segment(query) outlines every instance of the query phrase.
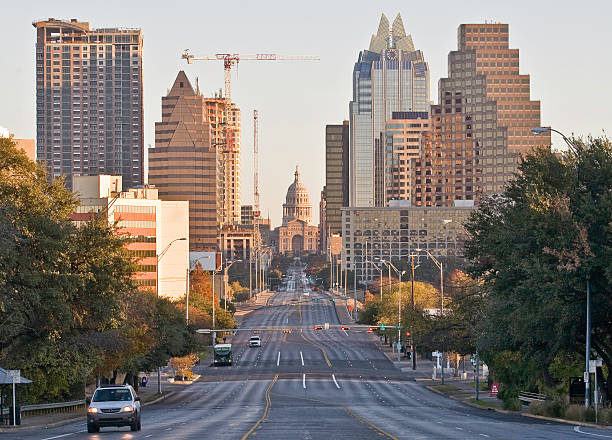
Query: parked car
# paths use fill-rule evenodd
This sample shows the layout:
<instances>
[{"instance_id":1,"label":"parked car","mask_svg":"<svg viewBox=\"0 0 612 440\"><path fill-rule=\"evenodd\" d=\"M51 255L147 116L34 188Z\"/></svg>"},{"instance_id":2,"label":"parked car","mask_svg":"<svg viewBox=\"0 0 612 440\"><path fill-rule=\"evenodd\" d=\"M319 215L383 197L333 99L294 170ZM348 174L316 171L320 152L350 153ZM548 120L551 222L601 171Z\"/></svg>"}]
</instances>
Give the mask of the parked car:
<instances>
[{"instance_id":1,"label":"parked car","mask_svg":"<svg viewBox=\"0 0 612 440\"><path fill-rule=\"evenodd\" d=\"M137 431L141 429L141 399L136 394L135 390L129 385L104 385L96 389L91 399L87 399L89 406L87 412L87 429L89 433L99 432L100 427L113 426L119 427L126 426L130 426L131 431Z\"/></svg>"},{"instance_id":2,"label":"parked car","mask_svg":"<svg viewBox=\"0 0 612 440\"><path fill-rule=\"evenodd\" d=\"M261 347L261 338L258 336L252 336L249 340L249 344L248 342L249 347Z\"/></svg>"}]
</instances>

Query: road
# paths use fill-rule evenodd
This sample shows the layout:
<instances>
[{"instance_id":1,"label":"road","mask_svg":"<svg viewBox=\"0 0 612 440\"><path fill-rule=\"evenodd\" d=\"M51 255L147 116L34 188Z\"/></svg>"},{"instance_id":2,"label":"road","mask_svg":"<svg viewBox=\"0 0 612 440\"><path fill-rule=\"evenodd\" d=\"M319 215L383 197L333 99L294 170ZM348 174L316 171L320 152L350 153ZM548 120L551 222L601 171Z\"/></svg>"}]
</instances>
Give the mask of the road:
<instances>
[{"instance_id":1,"label":"road","mask_svg":"<svg viewBox=\"0 0 612 440\"><path fill-rule=\"evenodd\" d=\"M85 420L52 429L25 430L2 434L2 439L206 439L352 439L587 439L612 439L612 430L603 430L560 424L473 408L433 393L403 376L375 346L375 337L367 332L343 331L338 328L327 330L315 330L314 325L338 324L334 308L326 295L306 291L304 275L296 270L289 275L285 290L274 295L267 306L253 312L240 325L244 328L272 326L304 326L289 333L261 331L262 348L248 348L246 342L253 332L241 331L230 337L234 350L234 365L230 367L199 366L201 379L160 403L143 408L141 432L130 432L128 428L102 428L101 433L87 434Z\"/></svg>"}]
</instances>

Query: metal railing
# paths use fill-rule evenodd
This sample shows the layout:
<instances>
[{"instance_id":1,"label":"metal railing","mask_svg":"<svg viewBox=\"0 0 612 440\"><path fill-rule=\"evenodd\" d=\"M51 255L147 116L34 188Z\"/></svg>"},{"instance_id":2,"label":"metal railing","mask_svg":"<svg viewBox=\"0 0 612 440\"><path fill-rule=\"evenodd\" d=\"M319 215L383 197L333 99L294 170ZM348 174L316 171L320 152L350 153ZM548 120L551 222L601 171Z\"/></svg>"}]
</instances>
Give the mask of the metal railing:
<instances>
[{"instance_id":1,"label":"metal railing","mask_svg":"<svg viewBox=\"0 0 612 440\"><path fill-rule=\"evenodd\" d=\"M82 407L84 408L86 406L86 402L83 398L83 400L70 401L66 402L52 403L25 405L21 406L21 413L22 417L39 414L70 412Z\"/></svg>"}]
</instances>

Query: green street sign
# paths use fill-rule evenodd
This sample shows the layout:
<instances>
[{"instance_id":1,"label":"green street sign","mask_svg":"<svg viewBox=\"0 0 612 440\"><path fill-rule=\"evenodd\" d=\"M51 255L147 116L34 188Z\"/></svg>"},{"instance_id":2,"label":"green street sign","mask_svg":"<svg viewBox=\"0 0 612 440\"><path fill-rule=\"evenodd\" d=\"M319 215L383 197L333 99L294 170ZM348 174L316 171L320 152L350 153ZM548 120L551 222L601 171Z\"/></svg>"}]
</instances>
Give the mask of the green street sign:
<instances>
[{"instance_id":1,"label":"green street sign","mask_svg":"<svg viewBox=\"0 0 612 440\"><path fill-rule=\"evenodd\" d=\"M380 324L379 329L384 331L386 327L385 324Z\"/></svg>"}]
</instances>

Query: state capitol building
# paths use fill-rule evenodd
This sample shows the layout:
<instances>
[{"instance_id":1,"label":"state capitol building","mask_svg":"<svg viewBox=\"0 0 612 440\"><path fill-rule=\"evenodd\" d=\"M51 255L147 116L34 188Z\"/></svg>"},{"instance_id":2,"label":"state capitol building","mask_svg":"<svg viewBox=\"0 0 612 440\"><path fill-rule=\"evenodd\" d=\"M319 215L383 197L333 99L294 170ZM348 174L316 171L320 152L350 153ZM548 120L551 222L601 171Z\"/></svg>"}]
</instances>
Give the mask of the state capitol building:
<instances>
[{"instance_id":1,"label":"state capitol building","mask_svg":"<svg viewBox=\"0 0 612 440\"><path fill-rule=\"evenodd\" d=\"M300 181L300 175L296 166L294 182L288 188L286 197L286 201L283 205L283 211L282 226L275 228L274 234L276 239L278 252L282 254L290 253L294 255L298 255L303 252L317 252L318 248L318 239L319 232L318 227L311 225L312 209L307 189L304 184Z\"/></svg>"}]
</instances>

